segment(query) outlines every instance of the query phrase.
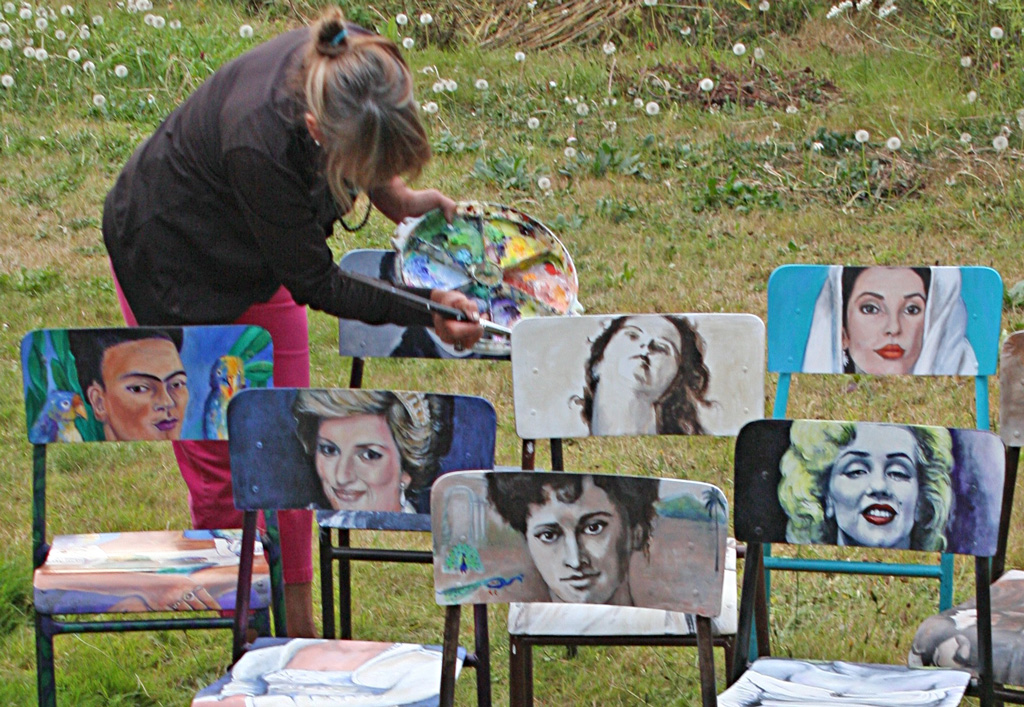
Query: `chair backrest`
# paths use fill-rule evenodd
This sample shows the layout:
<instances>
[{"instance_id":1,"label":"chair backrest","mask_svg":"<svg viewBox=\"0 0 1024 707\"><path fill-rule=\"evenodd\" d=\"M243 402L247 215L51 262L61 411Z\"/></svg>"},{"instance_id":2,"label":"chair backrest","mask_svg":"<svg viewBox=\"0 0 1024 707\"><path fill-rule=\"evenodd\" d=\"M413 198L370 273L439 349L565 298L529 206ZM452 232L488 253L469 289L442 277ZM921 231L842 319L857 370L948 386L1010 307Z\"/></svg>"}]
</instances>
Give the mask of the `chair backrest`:
<instances>
[{"instance_id":1,"label":"chair backrest","mask_svg":"<svg viewBox=\"0 0 1024 707\"><path fill-rule=\"evenodd\" d=\"M516 431L521 438L530 440L598 436L679 434L735 435L744 423L764 416L764 325L757 316L746 314L616 314L522 320L512 331L513 388Z\"/></svg>"},{"instance_id":2,"label":"chair backrest","mask_svg":"<svg viewBox=\"0 0 1024 707\"><path fill-rule=\"evenodd\" d=\"M713 485L692 481L559 472L469 471L444 475L436 484L432 500L435 590L440 605L500 603L516 601L594 603L666 609L711 618L721 611L729 507L722 492ZM566 575L566 566L577 569L575 574Z\"/></svg>"},{"instance_id":3,"label":"chair backrest","mask_svg":"<svg viewBox=\"0 0 1024 707\"><path fill-rule=\"evenodd\" d=\"M240 325L217 326L54 329L33 330L22 339L21 350L28 440L34 444L61 442L227 439L226 405L238 390L272 386L272 344L270 336L263 328Z\"/></svg>"},{"instance_id":4,"label":"chair backrest","mask_svg":"<svg viewBox=\"0 0 1024 707\"><path fill-rule=\"evenodd\" d=\"M996 434L979 430L867 422L847 422L816 420L760 420L746 425L737 437L735 458L734 525L737 539L750 543L845 545L931 551L990 557L996 552L1004 473L1003 446Z\"/></svg>"},{"instance_id":5,"label":"chair backrest","mask_svg":"<svg viewBox=\"0 0 1024 707\"><path fill-rule=\"evenodd\" d=\"M452 470L493 467L496 417L492 404L480 397L363 389L279 389L247 391L232 400L229 419L231 460L235 506L243 510L312 508L343 516L342 527L429 531L430 489L436 478Z\"/></svg>"},{"instance_id":6,"label":"chair backrest","mask_svg":"<svg viewBox=\"0 0 1024 707\"><path fill-rule=\"evenodd\" d=\"M773 417L786 418L790 375L797 373L845 373L976 376L976 416L979 429L988 429L988 401L985 377L996 372L1003 288L999 273L988 267L868 267L812 265L785 265L772 272L768 285L768 371L780 374Z\"/></svg>"}]
</instances>

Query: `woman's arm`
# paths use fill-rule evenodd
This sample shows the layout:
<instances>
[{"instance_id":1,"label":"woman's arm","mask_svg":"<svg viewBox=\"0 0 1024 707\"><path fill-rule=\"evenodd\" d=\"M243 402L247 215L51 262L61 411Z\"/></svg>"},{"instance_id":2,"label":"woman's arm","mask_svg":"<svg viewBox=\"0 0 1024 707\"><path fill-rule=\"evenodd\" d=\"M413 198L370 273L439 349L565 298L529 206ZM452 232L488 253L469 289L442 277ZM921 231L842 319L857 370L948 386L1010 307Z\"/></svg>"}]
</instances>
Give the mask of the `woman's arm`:
<instances>
[{"instance_id":1,"label":"woman's arm","mask_svg":"<svg viewBox=\"0 0 1024 707\"><path fill-rule=\"evenodd\" d=\"M440 208L449 222L455 217L456 202L435 189L415 190L410 188L401 177L394 177L387 185L370 190L369 195L372 202L384 215L397 224L408 217L419 216L435 208Z\"/></svg>"}]
</instances>

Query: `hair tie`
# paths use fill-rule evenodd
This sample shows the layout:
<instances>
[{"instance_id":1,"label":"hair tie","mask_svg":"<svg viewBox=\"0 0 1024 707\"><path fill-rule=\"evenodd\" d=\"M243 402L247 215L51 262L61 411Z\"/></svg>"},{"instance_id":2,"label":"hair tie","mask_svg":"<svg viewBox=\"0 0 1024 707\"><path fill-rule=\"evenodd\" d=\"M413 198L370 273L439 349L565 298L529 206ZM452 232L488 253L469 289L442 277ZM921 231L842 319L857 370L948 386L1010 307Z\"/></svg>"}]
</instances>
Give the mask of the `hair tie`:
<instances>
[{"instance_id":1,"label":"hair tie","mask_svg":"<svg viewBox=\"0 0 1024 707\"><path fill-rule=\"evenodd\" d=\"M336 46L346 39L347 35L347 28L343 27L332 39L329 45Z\"/></svg>"}]
</instances>

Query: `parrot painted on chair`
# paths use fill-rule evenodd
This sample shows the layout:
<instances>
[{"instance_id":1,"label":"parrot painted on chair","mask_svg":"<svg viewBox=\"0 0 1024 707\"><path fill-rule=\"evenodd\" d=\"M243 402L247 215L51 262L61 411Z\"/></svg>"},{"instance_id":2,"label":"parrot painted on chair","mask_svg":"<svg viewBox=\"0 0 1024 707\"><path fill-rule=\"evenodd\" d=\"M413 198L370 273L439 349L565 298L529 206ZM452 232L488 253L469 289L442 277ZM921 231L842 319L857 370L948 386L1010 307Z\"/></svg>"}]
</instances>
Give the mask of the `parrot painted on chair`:
<instances>
[{"instance_id":1,"label":"parrot painted on chair","mask_svg":"<svg viewBox=\"0 0 1024 707\"><path fill-rule=\"evenodd\" d=\"M45 444L57 442L80 442L84 439L75 425L76 418L88 418L82 397L76 393L59 390L49 392L43 407L29 432L29 441L35 444Z\"/></svg>"},{"instance_id":2,"label":"parrot painted on chair","mask_svg":"<svg viewBox=\"0 0 1024 707\"><path fill-rule=\"evenodd\" d=\"M246 387L244 363L239 356L225 355L220 357L211 369L210 378L211 391L206 399L204 407L204 435L206 439L217 440L228 440L227 411L228 404L233 395Z\"/></svg>"}]
</instances>

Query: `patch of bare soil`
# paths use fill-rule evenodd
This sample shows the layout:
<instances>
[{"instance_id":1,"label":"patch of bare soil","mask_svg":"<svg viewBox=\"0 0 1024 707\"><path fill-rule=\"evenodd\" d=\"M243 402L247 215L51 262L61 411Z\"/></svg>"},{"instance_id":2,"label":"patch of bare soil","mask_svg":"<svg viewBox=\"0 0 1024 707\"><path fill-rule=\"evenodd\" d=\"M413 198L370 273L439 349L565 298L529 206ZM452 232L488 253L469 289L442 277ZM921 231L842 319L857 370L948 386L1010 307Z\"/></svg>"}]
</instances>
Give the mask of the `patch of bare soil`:
<instances>
[{"instance_id":1,"label":"patch of bare soil","mask_svg":"<svg viewBox=\"0 0 1024 707\"><path fill-rule=\"evenodd\" d=\"M693 64L683 65L678 63L658 64L642 72L639 77L619 78L628 95L687 104L720 107L728 103L744 107L762 106L781 108L802 103L827 104L839 98L839 88L828 78L816 75L810 68L780 72L774 72L759 64L752 64L748 71L737 72L712 60L709 68L700 68ZM714 88L707 93L700 88L700 82L704 77L714 80Z\"/></svg>"}]
</instances>

